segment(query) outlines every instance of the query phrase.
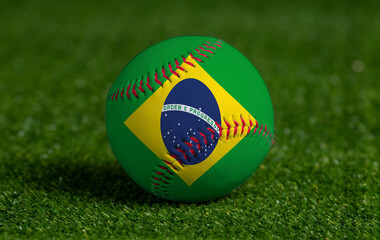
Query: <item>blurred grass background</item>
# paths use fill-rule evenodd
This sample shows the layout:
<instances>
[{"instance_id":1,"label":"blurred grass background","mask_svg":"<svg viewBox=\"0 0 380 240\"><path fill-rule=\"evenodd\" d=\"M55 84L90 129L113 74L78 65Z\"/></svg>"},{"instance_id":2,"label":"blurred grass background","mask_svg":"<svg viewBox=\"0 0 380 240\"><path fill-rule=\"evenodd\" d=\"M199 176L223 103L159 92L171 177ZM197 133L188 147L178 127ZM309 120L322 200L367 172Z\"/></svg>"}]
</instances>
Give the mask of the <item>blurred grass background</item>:
<instances>
[{"instance_id":1,"label":"blurred grass background","mask_svg":"<svg viewBox=\"0 0 380 240\"><path fill-rule=\"evenodd\" d=\"M310 238L325 239L380 238L379 225L379 134L380 86L379 82L380 44L380 9L377 1L295 1L291 2L241 1L184 2L178 1L110 1L106 3L85 1L12 1L2 0L0 6L0 238L123 238L220 238L237 239L260 238ZM263 77L271 94L275 112L276 142L261 167L247 183L226 197L202 204L181 204L162 201L146 193L128 178L114 157L107 141L104 116L106 93L123 67L141 50L161 40L179 35L205 35L218 37L234 46L251 60Z\"/></svg>"}]
</instances>

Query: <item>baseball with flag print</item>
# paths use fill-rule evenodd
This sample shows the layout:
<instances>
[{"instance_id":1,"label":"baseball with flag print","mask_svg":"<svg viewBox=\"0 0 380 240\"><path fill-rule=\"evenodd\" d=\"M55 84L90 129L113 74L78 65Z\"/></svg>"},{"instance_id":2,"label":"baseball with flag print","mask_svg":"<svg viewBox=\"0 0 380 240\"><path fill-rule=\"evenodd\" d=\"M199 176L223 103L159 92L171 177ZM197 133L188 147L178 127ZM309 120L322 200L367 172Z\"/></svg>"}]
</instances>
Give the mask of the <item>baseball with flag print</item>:
<instances>
[{"instance_id":1,"label":"baseball with flag print","mask_svg":"<svg viewBox=\"0 0 380 240\"><path fill-rule=\"evenodd\" d=\"M189 165L197 164L207 159L210 154L215 148L217 144L219 136L216 132L218 132L217 122L220 122L220 113L218 105L211 91L201 81L194 79L185 79L177 84L171 91L165 101L161 115L161 133L165 145L171 156L175 158L181 163ZM194 94L199 97L194 98Z\"/></svg>"},{"instance_id":2,"label":"baseball with flag print","mask_svg":"<svg viewBox=\"0 0 380 240\"><path fill-rule=\"evenodd\" d=\"M189 36L170 39L154 45L137 55L122 71L109 92L106 103L106 120L108 137L115 156L132 179L145 189L159 197L176 201L203 201L213 199L224 195L236 188L253 174L268 152L274 138L273 109L266 86L254 67L241 53L223 41L210 37Z\"/></svg>"}]
</instances>

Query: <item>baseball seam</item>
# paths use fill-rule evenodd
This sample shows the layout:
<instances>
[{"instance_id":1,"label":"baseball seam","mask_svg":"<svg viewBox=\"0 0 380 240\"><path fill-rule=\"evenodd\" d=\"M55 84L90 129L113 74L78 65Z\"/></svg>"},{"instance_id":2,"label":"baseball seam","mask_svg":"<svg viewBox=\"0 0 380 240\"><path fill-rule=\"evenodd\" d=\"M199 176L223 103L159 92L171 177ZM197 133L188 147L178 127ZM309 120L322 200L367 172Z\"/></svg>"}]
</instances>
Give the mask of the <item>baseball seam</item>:
<instances>
[{"instance_id":1,"label":"baseball seam","mask_svg":"<svg viewBox=\"0 0 380 240\"><path fill-rule=\"evenodd\" d=\"M184 160L188 161L189 159L193 159L199 155L197 154L203 154L202 149L206 146L207 146L211 145L215 143L214 134L216 131L210 128L206 127L208 131L192 130L197 132L200 137L196 137L196 135L192 135L188 133L187 139L182 139L182 142L186 145L186 149L182 146L178 145L173 147L179 153L175 154L170 154L169 152L169 155L177 161L178 161L181 166L184 167L183 162L182 164L181 158L183 157Z\"/></svg>"},{"instance_id":2,"label":"baseball seam","mask_svg":"<svg viewBox=\"0 0 380 240\"><path fill-rule=\"evenodd\" d=\"M153 172L150 185L153 193L157 196L162 197L168 199L173 199L173 197L170 193L170 187L172 179L175 175L172 170L167 166L169 166L179 172L183 170L186 166L178 158L180 157L175 158L175 155L168 153L166 157L170 157L180 165L176 165L171 162L161 159L162 163L157 164ZM243 127L248 128L247 133L245 136L246 137L252 136L250 137L257 136L256 140L263 144L264 148L269 150L270 146L274 144L274 135L268 130L267 125L261 124L256 121L254 128L253 123L248 126L246 125ZM243 123L242 125L236 125L237 122L234 121L235 126L233 126L228 122L224 119L228 128L224 128L223 130L227 130L234 131L234 135L237 131L237 127L242 126L247 123ZM236 138L233 136L223 140L227 141L232 138ZM191 150L187 150L192 154ZM164 163L164 166L160 165Z\"/></svg>"},{"instance_id":3,"label":"baseball seam","mask_svg":"<svg viewBox=\"0 0 380 240\"><path fill-rule=\"evenodd\" d=\"M197 154L202 150L200 144L202 140L193 136L189 136L192 141L189 142L184 140L183 142L189 147L188 150L179 148L175 148L178 153L174 154L167 152L168 157L169 156L179 163L180 167L176 167L173 163L163 159L161 159L165 166L157 165L156 167L164 170L164 172L160 171L154 171L151 184L153 192L158 196L169 199L173 198L169 190L171 181L171 177L165 176L165 171L170 174L171 175L175 175L167 165L179 172L186 166L180 160L181 156L186 160ZM260 140L268 149L274 142L274 135L268 128L266 124L260 123L254 118L255 124L251 118L245 119L241 114L240 118L241 124L232 116L233 121L229 122L225 117L222 121L225 123L226 127L223 127L216 122L216 124L219 129L219 140L227 141L231 138L246 136L256 136L262 139ZM211 132L211 142L214 143L214 136L215 131L211 128L207 128L209 135ZM210 142L205 134L198 131L203 138L203 140L206 145ZM199 62L203 62L201 59L194 57L194 55L190 54L191 58ZM207 56L196 49L199 55L207 58ZM219 42L218 47L221 47L221 42ZM239 127L241 128L240 133L238 133ZM245 135L244 134L246 127L247 131ZM169 78L166 79L171 82ZM173 74L178 77L174 72ZM189 65L191 64L185 62Z\"/></svg>"},{"instance_id":4,"label":"baseball seam","mask_svg":"<svg viewBox=\"0 0 380 240\"><path fill-rule=\"evenodd\" d=\"M158 196L168 199L172 198L169 189L170 183L174 174L170 167L179 172L185 167L179 158L181 155L186 159L186 154L196 155L195 149L200 151L200 147L201 139L191 136L190 139L195 143L189 142L183 142L190 148L186 151L177 147L178 155L167 153L168 157L179 163L179 167L169 161L162 159L160 164L157 164L153 170L150 186L153 193ZM216 122L216 124L219 129L219 140L227 141L231 138L250 136L257 136L261 138L260 142L263 142L268 148L274 143L274 134L270 132L267 126L255 120L255 127L251 118L245 119L240 115L241 125L235 119L233 122L227 121L225 117L221 120L225 123L226 127L223 127ZM153 93L157 90L152 87L151 80L148 73L145 84L142 77L129 82L125 82L113 88L107 96L107 101L116 102L125 98L129 100L133 98L139 99L138 91L142 93L147 97L145 85L147 89ZM217 51L222 48L222 42L219 40L213 43L209 41L195 48L196 53L188 52L192 59L200 63L204 62L200 57L208 58ZM163 65L159 75L159 69L155 69L154 77L153 81L163 88L163 83L160 79L160 75L171 83L173 83ZM179 63L178 58L174 58L174 64L168 63L167 66L170 73L179 78L177 69L183 72L188 72L185 68L181 67ZM205 133L200 133L205 144L211 143L206 139L211 135L211 142L214 143L214 134L216 131L210 128L207 128L209 132L206 137ZM185 57L181 55L180 57L187 66L196 67L193 63L186 61ZM244 135L246 127L248 132ZM242 129L239 134L239 127Z\"/></svg>"},{"instance_id":5,"label":"baseball seam","mask_svg":"<svg viewBox=\"0 0 380 240\"><path fill-rule=\"evenodd\" d=\"M242 124L240 124L234 119L232 124L224 118L223 120L227 127L228 128L224 128L217 123L216 124L219 129L219 141L227 141L231 138L233 138L256 135L261 138L264 143L269 144L273 144L274 139L272 134L267 127L268 125L260 124L255 119L255 126L251 118L245 120L241 115L240 117ZM178 152L176 154L170 153L168 154L177 161L178 161L181 166L184 166L182 160L189 161L187 160L192 159L198 155L203 153L203 147L211 145L215 143L214 134L216 130L206 127L208 131L204 131L196 130L203 139L199 139L194 134L193 136L189 135L189 141L183 140L182 141L187 147L178 145L173 148Z\"/></svg>"},{"instance_id":6,"label":"baseball seam","mask_svg":"<svg viewBox=\"0 0 380 240\"><path fill-rule=\"evenodd\" d=\"M107 101L115 101L117 102L125 97L130 101L132 97L136 98L140 98L136 91L139 91L145 95L146 91L143 87L144 85L153 93L155 91L151 85L150 78L147 74L145 85L142 77L138 79L140 79L138 87L137 84L138 80L131 81L127 84L122 84L121 86L117 86L114 90L109 93L107 97ZM195 50L199 56L207 58L211 57L207 53L214 54L220 48L222 48L220 39L213 43L209 41L207 43L201 44L205 47L198 46ZM167 74L164 65L161 68L161 76L170 82L172 82ZM159 76L158 69L155 68L154 81L161 86L164 84L159 80ZM175 68L180 70L186 73L186 69L185 69L179 65L178 57L174 59ZM179 74L173 69L173 65L169 62L167 65L169 69L170 73L174 75L179 78ZM191 58L198 62L203 63L203 60L190 52L188 52ZM188 62L184 56L180 56L183 62L189 66L196 67L190 62ZM212 46L213 44L219 48Z\"/></svg>"},{"instance_id":7,"label":"baseball seam","mask_svg":"<svg viewBox=\"0 0 380 240\"><path fill-rule=\"evenodd\" d=\"M167 198L171 197L169 191L168 193L169 182L173 176L174 174L165 164L165 166L157 164L155 169L153 169L152 179L151 184L151 188L152 192L159 196Z\"/></svg>"}]
</instances>

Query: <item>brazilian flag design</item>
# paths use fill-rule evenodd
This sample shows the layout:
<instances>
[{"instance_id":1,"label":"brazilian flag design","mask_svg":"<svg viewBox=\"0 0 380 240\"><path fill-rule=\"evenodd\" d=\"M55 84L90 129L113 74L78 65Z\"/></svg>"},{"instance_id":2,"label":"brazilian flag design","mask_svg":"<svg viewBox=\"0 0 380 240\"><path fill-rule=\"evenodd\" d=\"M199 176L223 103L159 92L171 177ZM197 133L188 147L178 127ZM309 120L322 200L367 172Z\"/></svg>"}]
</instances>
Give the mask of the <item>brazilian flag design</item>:
<instances>
[{"instance_id":1,"label":"brazilian flag design","mask_svg":"<svg viewBox=\"0 0 380 240\"><path fill-rule=\"evenodd\" d=\"M216 198L228 193L246 181L257 169L267 154L273 141L274 135L273 109L268 91L262 79L251 63L237 50L223 41L210 37L189 36L169 39L152 46L139 54L123 69L108 93L106 104L106 121L108 138L114 154L131 179L148 191L162 198L178 201L203 201Z\"/></svg>"},{"instance_id":2,"label":"brazilian flag design","mask_svg":"<svg viewBox=\"0 0 380 240\"><path fill-rule=\"evenodd\" d=\"M134 113L125 120L125 124L156 156L176 165L177 169L171 164L167 164L186 184L190 185L222 158L222 157L244 138L248 131L248 127L242 129L243 124L242 119L251 119L252 122L256 122L247 110L240 104L207 73L195 60L188 56L186 61L194 65L194 68L185 63L180 66L186 68L186 72L181 73L181 69L176 71L180 77L173 77L171 82L168 81L142 104ZM214 131L214 144L211 149L207 148L202 149L196 154L183 150L178 144L185 144L183 138L187 137L197 139L185 141L195 146L197 140L204 143L204 137L196 137L199 133L198 129L205 125ZM224 141L223 144L219 144L219 126L226 124L226 121L238 125L236 134L233 129L229 131L229 141ZM165 116L173 113L177 113L177 117L175 121L166 121ZM182 87L179 92L178 96L174 97L175 101L165 102L170 100L171 95L178 87ZM191 157L184 157L187 155L199 156L203 161L185 161ZM187 147L195 152L198 147ZM222 122L221 116L225 116L226 120ZM190 122L185 127L184 121ZM170 134L175 138L169 140ZM206 114L213 111L218 113ZM204 130L203 134L210 130ZM221 132L221 138L223 138L223 132ZM208 116L213 114L214 118ZM227 138L226 131L224 134ZM174 132L170 131L174 128Z\"/></svg>"}]
</instances>

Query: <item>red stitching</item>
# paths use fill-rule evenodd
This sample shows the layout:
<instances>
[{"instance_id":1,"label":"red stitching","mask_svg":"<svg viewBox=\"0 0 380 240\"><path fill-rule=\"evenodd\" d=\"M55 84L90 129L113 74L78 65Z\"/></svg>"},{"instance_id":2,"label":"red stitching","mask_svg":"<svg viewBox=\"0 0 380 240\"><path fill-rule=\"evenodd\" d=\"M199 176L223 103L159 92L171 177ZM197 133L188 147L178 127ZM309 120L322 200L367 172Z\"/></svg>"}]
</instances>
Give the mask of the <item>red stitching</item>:
<instances>
[{"instance_id":1,"label":"red stitching","mask_svg":"<svg viewBox=\"0 0 380 240\"><path fill-rule=\"evenodd\" d=\"M143 82L143 81L141 78L140 85L138 88L139 90L145 94L145 91L142 86Z\"/></svg>"},{"instance_id":2,"label":"red stitching","mask_svg":"<svg viewBox=\"0 0 380 240\"><path fill-rule=\"evenodd\" d=\"M130 87L130 84L128 84L126 94L128 99L130 99L129 91Z\"/></svg>"},{"instance_id":3,"label":"red stitching","mask_svg":"<svg viewBox=\"0 0 380 240\"><path fill-rule=\"evenodd\" d=\"M182 149L178 148L176 148L177 151L183 154L183 155L186 160L188 159L186 155L187 151L189 151L195 158L196 154L193 148L194 146L195 145L190 142L186 141L182 141L189 147L189 150L186 151ZM199 151L201 151L201 149L200 140L197 138L193 136L189 136L192 141L194 141L195 144ZM207 137L205 134L199 131L199 133L203 138L204 142L206 145L208 144ZM212 133L212 137L215 132L215 131L210 128L209 129L209 131ZM170 155L173 157L178 160L179 157L175 155Z\"/></svg>"},{"instance_id":4,"label":"red stitching","mask_svg":"<svg viewBox=\"0 0 380 240\"><path fill-rule=\"evenodd\" d=\"M258 126L258 122L256 121L255 129L254 130L253 134L255 134L257 130Z\"/></svg>"},{"instance_id":5,"label":"red stitching","mask_svg":"<svg viewBox=\"0 0 380 240\"><path fill-rule=\"evenodd\" d=\"M227 133L226 140L228 140L228 138L230 131L231 126L225 119L224 121L227 126Z\"/></svg>"},{"instance_id":6,"label":"red stitching","mask_svg":"<svg viewBox=\"0 0 380 240\"><path fill-rule=\"evenodd\" d=\"M158 74L156 70L155 75L155 77L154 81L155 81L160 85L162 86L162 84L160 80L158 78Z\"/></svg>"},{"instance_id":7,"label":"red stitching","mask_svg":"<svg viewBox=\"0 0 380 240\"><path fill-rule=\"evenodd\" d=\"M253 123L251 119L249 119L249 122L250 126L248 127L247 136L249 134L253 125Z\"/></svg>"},{"instance_id":8,"label":"red stitching","mask_svg":"<svg viewBox=\"0 0 380 240\"><path fill-rule=\"evenodd\" d=\"M201 44L204 46L200 46L195 49L199 55L206 58L210 57L206 54L201 52L200 50L207 52L211 54L215 54L215 52L208 49L216 50L217 48L210 45L215 45L221 48L222 41L217 41L213 43L207 40L207 44ZM118 91L113 93L113 94L108 96L107 100L108 99L112 101L114 100L118 101L118 94L120 90L119 88ZM188 72L184 68L179 65L179 61L176 59L174 59L175 65L175 69L180 69L181 71ZM170 72L178 77L180 77L178 73L172 68L174 68L170 62L168 65ZM145 84L150 91L155 92L149 81L149 75ZM162 86L162 82L158 78L158 74L156 69L154 81L158 84ZM184 63L190 66L195 67L195 66L192 62L186 61L185 57L181 56ZM145 94L145 90L142 85L143 85L143 80L141 79L138 89ZM201 58L197 58L191 53L189 53L189 56L196 61L203 62ZM162 69L162 76L166 79L170 81L170 78L166 75L164 66ZM126 92L127 97L130 101L131 97L129 91L131 83L129 83ZM132 94L137 98L139 97L135 89L136 82L132 89ZM120 93L121 100L123 98L124 86Z\"/></svg>"},{"instance_id":9,"label":"red stitching","mask_svg":"<svg viewBox=\"0 0 380 240\"><path fill-rule=\"evenodd\" d=\"M227 120L223 119L227 127L224 129L217 123L215 122L218 127L220 132L222 132L222 130L226 130L227 132L226 140L228 140L229 134L233 127L234 129L234 138L237 133L237 130L239 126L242 126L242 129L241 134L245 133L244 132L245 127L249 128L248 129L247 132L246 136L247 135L253 130L253 135L257 133L260 137L262 137L269 142L268 136L269 137L271 138L271 145L273 144L274 140L274 135L269 131L268 126L261 123L259 124L255 119L255 127L251 119L249 119L249 124L247 124L244 120L242 116L240 116L240 117L242 124L240 125L237 121L233 120L234 124L234 126L231 125ZM209 128L207 129L211 132Z\"/></svg>"},{"instance_id":10,"label":"red stitching","mask_svg":"<svg viewBox=\"0 0 380 240\"><path fill-rule=\"evenodd\" d=\"M149 82L149 76L147 76L147 83L146 84L149 90L151 90L153 93L154 91Z\"/></svg>"},{"instance_id":11,"label":"red stitching","mask_svg":"<svg viewBox=\"0 0 380 240\"><path fill-rule=\"evenodd\" d=\"M193 156L196 156L195 152L192 148L193 146L194 145L188 142L184 141L185 144L190 147L189 151L191 152Z\"/></svg>"},{"instance_id":12,"label":"red stitching","mask_svg":"<svg viewBox=\"0 0 380 240\"><path fill-rule=\"evenodd\" d=\"M267 130L267 126L265 124L265 130L264 128L263 137L264 135ZM268 133L269 133L269 132L268 131Z\"/></svg>"},{"instance_id":13,"label":"red stitching","mask_svg":"<svg viewBox=\"0 0 380 240\"><path fill-rule=\"evenodd\" d=\"M156 170L156 174L160 175L164 177L169 180L170 180L170 178L164 175L165 174L157 171Z\"/></svg>"},{"instance_id":14,"label":"red stitching","mask_svg":"<svg viewBox=\"0 0 380 240\"><path fill-rule=\"evenodd\" d=\"M185 63L193 67L196 67L190 62L186 61L186 60L183 56L182 58L184 63Z\"/></svg>"},{"instance_id":15,"label":"red stitching","mask_svg":"<svg viewBox=\"0 0 380 240\"><path fill-rule=\"evenodd\" d=\"M171 175L175 175L166 167L158 165L161 169L165 170Z\"/></svg>"},{"instance_id":16,"label":"red stitching","mask_svg":"<svg viewBox=\"0 0 380 240\"><path fill-rule=\"evenodd\" d=\"M170 63L168 64L169 66L170 72L175 75L179 78L180 77L178 73L172 69L172 67Z\"/></svg>"},{"instance_id":17,"label":"red stitching","mask_svg":"<svg viewBox=\"0 0 380 240\"><path fill-rule=\"evenodd\" d=\"M215 53L210 50L202 48L204 47L199 46L199 47L201 50L206 51L212 54L213 54Z\"/></svg>"},{"instance_id":18,"label":"red stitching","mask_svg":"<svg viewBox=\"0 0 380 240\"><path fill-rule=\"evenodd\" d=\"M166 164L171 165L174 169L178 171L178 169L171 163L165 160L163 160ZM173 155L169 155L174 158L178 158L178 156Z\"/></svg>"},{"instance_id":19,"label":"red stitching","mask_svg":"<svg viewBox=\"0 0 380 240\"><path fill-rule=\"evenodd\" d=\"M211 136L212 140L214 137L215 130L213 130L213 129L208 127L207 129L212 133Z\"/></svg>"},{"instance_id":20,"label":"red stitching","mask_svg":"<svg viewBox=\"0 0 380 240\"><path fill-rule=\"evenodd\" d=\"M138 97L137 93L135 89L136 82L133 86L132 91L133 94L137 99Z\"/></svg>"},{"instance_id":21,"label":"red stitching","mask_svg":"<svg viewBox=\"0 0 380 240\"><path fill-rule=\"evenodd\" d=\"M201 132L198 133L204 138L205 145L206 144L207 146L207 142L208 144L206 137L207 139L207 136Z\"/></svg>"},{"instance_id":22,"label":"red stitching","mask_svg":"<svg viewBox=\"0 0 380 240\"><path fill-rule=\"evenodd\" d=\"M196 143L197 143L197 147L200 151L201 149L201 145L199 144L200 142L198 139L192 136L190 136L190 139Z\"/></svg>"},{"instance_id":23,"label":"red stitching","mask_svg":"<svg viewBox=\"0 0 380 240\"><path fill-rule=\"evenodd\" d=\"M180 158L176 155L172 154L170 156L179 162L179 165L180 163L183 167L182 161L181 163L181 159L178 159ZM179 170L175 167L174 166L174 165L170 163L170 166L171 164L175 169L176 170L178 171ZM169 163L169 162L164 160L165 163Z\"/></svg>"},{"instance_id":24,"label":"red stitching","mask_svg":"<svg viewBox=\"0 0 380 240\"><path fill-rule=\"evenodd\" d=\"M185 159L187 160L186 152L183 150L179 148L176 149L176 150L182 153Z\"/></svg>"},{"instance_id":25,"label":"red stitching","mask_svg":"<svg viewBox=\"0 0 380 240\"><path fill-rule=\"evenodd\" d=\"M184 68L179 65L179 62L176 58L175 61L176 68L181 70L185 72L186 72Z\"/></svg>"},{"instance_id":26,"label":"red stitching","mask_svg":"<svg viewBox=\"0 0 380 240\"><path fill-rule=\"evenodd\" d=\"M237 129L239 124L234 120L233 120L235 125L234 130L234 137L237 133Z\"/></svg>"},{"instance_id":27,"label":"red stitching","mask_svg":"<svg viewBox=\"0 0 380 240\"><path fill-rule=\"evenodd\" d=\"M219 125L215 120L215 123L219 129L219 136L221 139L222 135L222 131L223 129L221 125Z\"/></svg>"},{"instance_id":28,"label":"red stitching","mask_svg":"<svg viewBox=\"0 0 380 240\"><path fill-rule=\"evenodd\" d=\"M217 46L220 48L221 48L221 45L216 43L213 44ZM219 41L219 43L220 43L220 42Z\"/></svg>"},{"instance_id":29,"label":"red stitching","mask_svg":"<svg viewBox=\"0 0 380 240\"><path fill-rule=\"evenodd\" d=\"M123 98L123 94L124 88L123 86L121 93L120 91L120 96L122 100Z\"/></svg>"},{"instance_id":30,"label":"red stitching","mask_svg":"<svg viewBox=\"0 0 380 240\"><path fill-rule=\"evenodd\" d=\"M199 53L198 54L207 58L208 58L208 56L202 53L201 53L199 49L197 49L195 50Z\"/></svg>"},{"instance_id":31,"label":"red stitching","mask_svg":"<svg viewBox=\"0 0 380 240\"><path fill-rule=\"evenodd\" d=\"M216 48L212 46L206 45L208 44L203 44L205 47L214 49L215 51L216 49Z\"/></svg>"},{"instance_id":32,"label":"red stitching","mask_svg":"<svg viewBox=\"0 0 380 240\"><path fill-rule=\"evenodd\" d=\"M198 139L192 136L190 136L190 139L195 142L198 143L200 142Z\"/></svg>"},{"instance_id":33,"label":"red stitching","mask_svg":"<svg viewBox=\"0 0 380 240\"><path fill-rule=\"evenodd\" d=\"M172 154L170 156L177 160L182 166L181 160L180 162L179 156Z\"/></svg>"},{"instance_id":34,"label":"red stitching","mask_svg":"<svg viewBox=\"0 0 380 240\"><path fill-rule=\"evenodd\" d=\"M196 156L195 152L191 147L189 151L193 154L191 155Z\"/></svg>"},{"instance_id":35,"label":"red stitching","mask_svg":"<svg viewBox=\"0 0 380 240\"><path fill-rule=\"evenodd\" d=\"M245 126L245 122L243 118L242 117L241 115L240 118L242 122L242 129L241 134L243 134ZM248 134L248 133L247 132L247 134Z\"/></svg>"},{"instance_id":36,"label":"red stitching","mask_svg":"<svg viewBox=\"0 0 380 240\"><path fill-rule=\"evenodd\" d=\"M167 76L165 72L165 68L163 66L162 69L162 73L164 78L170 81L169 77Z\"/></svg>"},{"instance_id":37,"label":"red stitching","mask_svg":"<svg viewBox=\"0 0 380 240\"><path fill-rule=\"evenodd\" d=\"M203 62L200 58L194 57L192 53L189 53L189 54L191 57L192 58L197 61L202 62Z\"/></svg>"},{"instance_id":38,"label":"red stitching","mask_svg":"<svg viewBox=\"0 0 380 240\"><path fill-rule=\"evenodd\" d=\"M153 177L154 179L162 182L165 184L169 184L170 183L166 182L163 180L159 178L155 177Z\"/></svg>"}]
</instances>

